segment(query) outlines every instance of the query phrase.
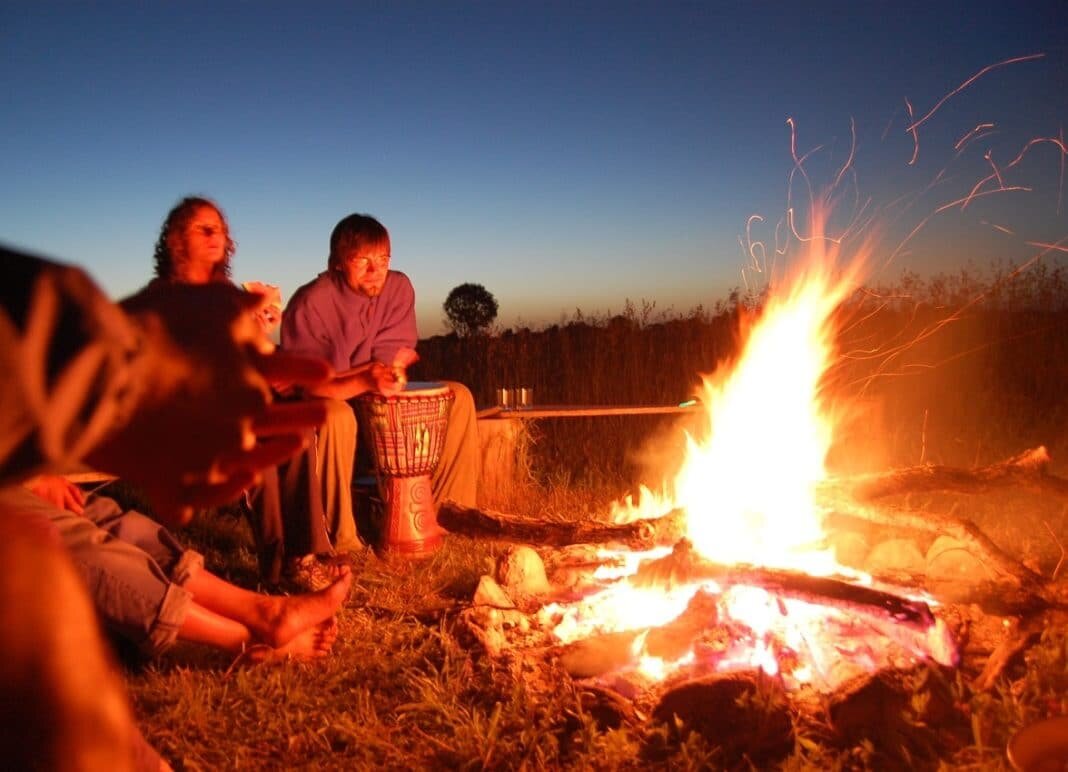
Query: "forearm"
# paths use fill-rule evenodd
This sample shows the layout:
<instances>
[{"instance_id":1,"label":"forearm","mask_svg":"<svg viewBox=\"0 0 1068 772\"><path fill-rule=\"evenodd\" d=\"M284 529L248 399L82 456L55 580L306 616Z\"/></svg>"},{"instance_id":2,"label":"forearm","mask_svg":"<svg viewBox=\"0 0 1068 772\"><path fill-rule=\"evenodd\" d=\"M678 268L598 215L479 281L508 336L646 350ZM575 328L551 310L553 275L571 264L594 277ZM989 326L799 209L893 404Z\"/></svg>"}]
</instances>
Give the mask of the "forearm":
<instances>
[{"instance_id":1,"label":"forearm","mask_svg":"<svg viewBox=\"0 0 1068 772\"><path fill-rule=\"evenodd\" d=\"M376 389L376 385L372 377L370 367L358 368L339 375L324 384L305 390L308 394L318 397L329 398L346 401L365 393Z\"/></svg>"}]
</instances>

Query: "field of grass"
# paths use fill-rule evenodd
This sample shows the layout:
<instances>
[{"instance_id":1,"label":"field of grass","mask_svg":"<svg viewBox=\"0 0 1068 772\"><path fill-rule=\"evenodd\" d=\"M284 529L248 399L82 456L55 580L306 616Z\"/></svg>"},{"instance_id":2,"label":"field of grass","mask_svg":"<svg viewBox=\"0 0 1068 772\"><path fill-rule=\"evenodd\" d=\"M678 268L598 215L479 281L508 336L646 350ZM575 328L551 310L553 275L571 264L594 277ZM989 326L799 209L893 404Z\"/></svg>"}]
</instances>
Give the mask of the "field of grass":
<instances>
[{"instance_id":1,"label":"field of grass","mask_svg":"<svg viewBox=\"0 0 1068 772\"><path fill-rule=\"evenodd\" d=\"M550 662L535 668L489 658L458 622L482 573L489 573L502 546L453 536L433 559L419 564L382 562L369 550L356 555L354 590L340 618L341 634L332 656L322 662L233 669L227 657L181 646L158 663L129 670L128 683L146 736L180 769L539 768L611 769L748 767L697 735L631 715L621 721L591 706L588 689ZM831 458L844 471L877 470L926 462L968 466L995 461L1037 444L1051 448L1056 473L1064 475L1068 458L1068 289L1055 269L1006 286L996 276L982 286L966 274L923 283L911 278L893 292L857 296L844 311L843 360L827 380L829 399L864 406ZM647 307L608 320L581 319L541 331L514 331L463 340L448 336L423 342L416 379L451 378L469 383L481 407L490 404L496 385L533 386L539 404L675 404L691 396L699 376L735 355L737 309L721 308L665 319ZM979 663L968 662L956 673L935 668L900 676L914 680L918 696L846 740L809 717L793 715L793 745L775 766L786 769L1005 768L1004 744L1014 729L1043 716L1068 714L1068 625L1060 617L988 693L969 689ZM533 428L530 478L494 506L509 512L553 518L589 518L604 515L609 502L649 480L648 447L655 437L670 446L680 440L672 418L543 421ZM965 511L1000 544L1050 575L1061 554L1056 539L1068 544L1068 524L1060 506L1034 498L969 502ZM183 537L206 554L209 566L239 584L256 586L250 534L240 517L219 511L201 516ZM934 511L944 504L933 498L912 505ZM966 302L985 288L984 303Z\"/></svg>"}]
</instances>

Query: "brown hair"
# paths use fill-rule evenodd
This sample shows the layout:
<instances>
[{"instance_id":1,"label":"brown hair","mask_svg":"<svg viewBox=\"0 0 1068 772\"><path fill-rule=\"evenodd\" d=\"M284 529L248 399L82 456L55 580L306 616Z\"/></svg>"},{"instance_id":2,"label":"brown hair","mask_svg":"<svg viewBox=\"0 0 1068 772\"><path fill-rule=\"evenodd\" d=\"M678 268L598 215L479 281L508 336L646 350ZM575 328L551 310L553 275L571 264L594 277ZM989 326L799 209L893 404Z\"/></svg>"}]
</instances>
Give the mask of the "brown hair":
<instances>
[{"instance_id":1,"label":"brown hair","mask_svg":"<svg viewBox=\"0 0 1068 772\"><path fill-rule=\"evenodd\" d=\"M179 240L198 209L208 206L217 212L225 227L226 243L224 258L214 269L212 278L216 281L227 280L231 273L230 259L236 250L236 244L230 236L228 222L220 207L213 201L204 197L190 196L184 198L170 210L161 228L154 252L155 275L170 282L176 278L178 265L185 257L178 248Z\"/></svg>"},{"instance_id":2,"label":"brown hair","mask_svg":"<svg viewBox=\"0 0 1068 772\"><path fill-rule=\"evenodd\" d=\"M330 239L330 252L328 260L328 268L332 270L338 267L343 256L356 249L388 244L390 239L388 231L379 221L369 215L363 214L352 214L339 221L332 232Z\"/></svg>"}]
</instances>

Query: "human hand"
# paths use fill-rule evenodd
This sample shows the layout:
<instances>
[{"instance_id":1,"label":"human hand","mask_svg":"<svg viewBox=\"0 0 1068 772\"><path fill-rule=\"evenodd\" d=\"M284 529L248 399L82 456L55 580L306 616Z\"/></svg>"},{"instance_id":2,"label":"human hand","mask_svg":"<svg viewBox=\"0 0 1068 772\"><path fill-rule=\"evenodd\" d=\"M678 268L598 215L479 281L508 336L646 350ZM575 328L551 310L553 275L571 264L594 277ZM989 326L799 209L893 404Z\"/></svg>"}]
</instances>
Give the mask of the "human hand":
<instances>
[{"instance_id":1,"label":"human hand","mask_svg":"<svg viewBox=\"0 0 1068 772\"><path fill-rule=\"evenodd\" d=\"M278 286L259 282L246 282L241 285L248 292L263 295L266 299L266 303L254 316L265 334L269 335L280 325L282 310L280 290Z\"/></svg>"},{"instance_id":2,"label":"human hand","mask_svg":"<svg viewBox=\"0 0 1068 772\"><path fill-rule=\"evenodd\" d=\"M34 494L61 509L80 515L84 514L85 495L82 489L62 476L45 474L36 476L25 482L24 486Z\"/></svg>"},{"instance_id":3,"label":"human hand","mask_svg":"<svg viewBox=\"0 0 1068 772\"><path fill-rule=\"evenodd\" d=\"M419 360L419 356L414 349L407 347L401 347L395 354L392 364L392 369L394 380L399 386L400 391L404 389L408 381L406 369Z\"/></svg>"},{"instance_id":4,"label":"human hand","mask_svg":"<svg viewBox=\"0 0 1068 772\"><path fill-rule=\"evenodd\" d=\"M89 454L87 461L95 468L130 478L144 489L161 519L171 523L187 523L195 508L227 503L250 485L261 469L278 464L303 447L310 429L325 421L325 407L314 401L272 405L268 382L284 381L304 385L314 385L330 377L330 366L318 359L277 353L253 317L267 299L221 283L199 286L162 284L145 291L122 304L140 325L144 336L143 394L132 417Z\"/></svg>"},{"instance_id":5,"label":"human hand","mask_svg":"<svg viewBox=\"0 0 1068 772\"><path fill-rule=\"evenodd\" d=\"M368 371L368 375L372 389L386 396L393 396L404 390L407 380L402 369L399 374L397 369L386 365L380 362L372 362Z\"/></svg>"}]
</instances>

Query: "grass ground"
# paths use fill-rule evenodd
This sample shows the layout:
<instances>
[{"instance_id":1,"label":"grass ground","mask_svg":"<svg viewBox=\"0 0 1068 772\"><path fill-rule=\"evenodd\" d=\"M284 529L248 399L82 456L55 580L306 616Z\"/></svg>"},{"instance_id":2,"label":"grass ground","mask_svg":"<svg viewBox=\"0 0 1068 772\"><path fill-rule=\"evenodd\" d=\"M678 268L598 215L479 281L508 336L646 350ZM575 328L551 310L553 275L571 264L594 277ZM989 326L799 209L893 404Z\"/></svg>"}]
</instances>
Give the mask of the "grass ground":
<instances>
[{"instance_id":1,"label":"grass ground","mask_svg":"<svg viewBox=\"0 0 1068 772\"><path fill-rule=\"evenodd\" d=\"M128 683L146 735L178 769L535 769L720 768L725 759L697 734L679 739L666 726L647 723L607 727L584 699L584 687L558 668L523 669L488 658L456 621L468 605L479 576L491 569L500 546L452 536L433 558L421 563L379 561L370 550L356 555L354 590L340 617L341 634L332 656L323 661L230 669L230 658L193 647L178 647L160 662L128 672ZM974 673L933 673L954 708L935 722L905 710L894 734L887 735L883 718L872 724L870 733L842 744L803 716L796 716L793 752L773 766L785 769L869 769L897 767L971 769L1005 769L1004 744L1013 730L1039 717L1068 713L1068 640L1064 626L1047 630L1041 642L1011 668L993 692L972 694L965 685ZM185 535L224 576L253 587L255 570L247 525L233 514L216 513L200 518ZM597 511L603 504L603 492L557 488L534 491L527 506L551 517ZM1041 543L1047 568L1053 556L1046 539ZM986 521L997 531L996 513Z\"/></svg>"},{"instance_id":2,"label":"grass ground","mask_svg":"<svg viewBox=\"0 0 1068 772\"><path fill-rule=\"evenodd\" d=\"M228 657L181 647L156 664L129 671L128 683L146 735L179 769L554 769L700 769L727 766L724 754L697 734L679 735L673 728L641 720L612 727L587 701L584 686L553 666L526 670L486 657L457 622L479 579L493 563L500 546L451 536L438 554L423 564L385 564L368 551L356 556L354 591L340 616L341 634L332 656L322 662L231 670ZM879 407L853 428L853 444L836 454L862 471L927 462L965 466L995 462L1039 443L1051 446L1057 473L1065 475L1068 371L1065 367L1068 284L1060 271L1039 277L1021 300L990 295L998 303L926 337L952 311L931 287L924 304L886 309L849 326L834 386ZM733 353L731 312L673 320L626 316L591 324L586 320L536 333L524 330L480 340L442 339L424 344L421 378L451 378L467 382L483 405L498 385L532 385L539 402L669 404L689 397L697 376ZM885 708L845 741L809 718L791 715L795 737L786 757L774 764L784 769L1005 769L1005 743L1014 730L1041 717L1068 714L1068 625L1062 619L1048 626L1039 642L1012 663L993 690L974 694L968 686L980 663L968 661L962 671L908 673L916 692L902 707ZM513 513L575 519L600 515L641 476L638 450L649 436L667 428L662 421L613 420L540 425L531 454L537 475L498 506ZM996 541L1050 575L1068 542L1066 514L1051 502L986 499L967 511ZM241 585L256 586L250 536L242 520L223 512L199 520L183 537L206 554L209 566ZM910 501L911 508L941 510L955 505L934 499ZM1036 312L1013 310L1034 303L1050 286L1057 290Z\"/></svg>"}]
</instances>

